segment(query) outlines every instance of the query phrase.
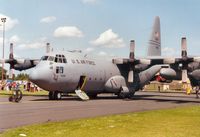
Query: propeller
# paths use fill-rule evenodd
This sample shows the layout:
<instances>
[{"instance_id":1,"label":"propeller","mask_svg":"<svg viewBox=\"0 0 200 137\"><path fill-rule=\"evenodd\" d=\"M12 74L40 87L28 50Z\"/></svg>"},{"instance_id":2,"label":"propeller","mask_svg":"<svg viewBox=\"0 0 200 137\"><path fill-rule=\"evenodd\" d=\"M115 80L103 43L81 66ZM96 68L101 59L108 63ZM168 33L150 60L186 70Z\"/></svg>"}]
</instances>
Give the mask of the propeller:
<instances>
[{"instance_id":1,"label":"propeller","mask_svg":"<svg viewBox=\"0 0 200 137\"><path fill-rule=\"evenodd\" d=\"M184 36L181 41L181 49L182 63L182 83L186 83L188 78L187 71L189 58L187 56L187 44L186 39Z\"/></svg>"},{"instance_id":2,"label":"propeller","mask_svg":"<svg viewBox=\"0 0 200 137\"><path fill-rule=\"evenodd\" d=\"M128 75L128 82L130 82L130 83L134 81L134 73L135 63L134 65L135 57L135 53L134 55L135 49L135 42L136 41L132 40L130 42L130 52L129 56L130 68Z\"/></svg>"},{"instance_id":3,"label":"propeller","mask_svg":"<svg viewBox=\"0 0 200 137\"><path fill-rule=\"evenodd\" d=\"M195 57L188 57L187 52L187 42L186 37L182 37L181 42L181 58L174 58L172 57L168 58L164 58L163 63L170 64L174 64L178 65L180 64L182 65L181 72L182 79L182 83L187 83L188 75L188 71L190 71L190 72L195 70L198 69L200 61L200 57L199 56Z\"/></svg>"},{"instance_id":4,"label":"propeller","mask_svg":"<svg viewBox=\"0 0 200 137\"><path fill-rule=\"evenodd\" d=\"M127 58L120 58L114 59L111 61L115 64L120 65L127 64L129 68L127 69L129 69L128 74L128 81L129 83L133 83L134 81L134 73L135 71L139 71L144 68L146 68L146 66L151 64L151 59L146 59L144 58L140 59L136 59L135 56L135 42L136 41L132 40L130 42L130 52L128 60ZM142 66L139 65L146 65L142 67Z\"/></svg>"},{"instance_id":5,"label":"propeller","mask_svg":"<svg viewBox=\"0 0 200 137\"><path fill-rule=\"evenodd\" d=\"M172 57L168 58L165 58L163 62L167 64L181 64L182 66L181 73L182 79L182 83L186 83L188 78L188 64L195 61L196 59L196 61L200 60L200 58L191 58L187 56L187 44L186 37L182 37L181 42L181 58L177 58L177 59Z\"/></svg>"},{"instance_id":6,"label":"propeller","mask_svg":"<svg viewBox=\"0 0 200 137\"><path fill-rule=\"evenodd\" d=\"M10 43L10 52L9 56L10 64L9 74L9 78L13 79L14 77L14 63L13 59L14 61L13 48L13 43Z\"/></svg>"}]
</instances>

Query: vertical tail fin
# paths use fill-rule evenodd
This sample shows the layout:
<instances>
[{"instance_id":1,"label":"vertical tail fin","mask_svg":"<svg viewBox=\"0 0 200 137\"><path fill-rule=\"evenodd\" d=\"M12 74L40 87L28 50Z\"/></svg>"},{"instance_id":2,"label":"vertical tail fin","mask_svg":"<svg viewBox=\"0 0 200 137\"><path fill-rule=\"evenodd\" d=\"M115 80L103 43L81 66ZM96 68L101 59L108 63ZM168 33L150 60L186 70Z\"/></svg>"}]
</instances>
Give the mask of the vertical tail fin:
<instances>
[{"instance_id":1,"label":"vertical tail fin","mask_svg":"<svg viewBox=\"0 0 200 137\"><path fill-rule=\"evenodd\" d=\"M161 40L160 25L160 20L159 16L156 16L155 19L152 32L150 37L148 45L147 56L161 56Z\"/></svg>"}]
</instances>

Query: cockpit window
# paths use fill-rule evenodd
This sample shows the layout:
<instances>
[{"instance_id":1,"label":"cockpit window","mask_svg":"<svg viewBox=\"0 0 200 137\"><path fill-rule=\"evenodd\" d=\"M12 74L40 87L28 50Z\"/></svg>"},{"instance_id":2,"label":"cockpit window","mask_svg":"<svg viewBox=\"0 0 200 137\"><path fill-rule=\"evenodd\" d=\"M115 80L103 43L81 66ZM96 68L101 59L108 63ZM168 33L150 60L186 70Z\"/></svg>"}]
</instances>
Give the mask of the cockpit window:
<instances>
[{"instance_id":1,"label":"cockpit window","mask_svg":"<svg viewBox=\"0 0 200 137\"><path fill-rule=\"evenodd\" d=\"M67 61L64 55L56 55L55 62L62 63L67 63Z\"/></svg>"},{"instance_id":2,"label":"cockpit window","mask_svg":"<svg viewBox=\"0 0 200 137\"><path fill-rule=\"evenodd\" d=\"M56 57L50 56L48 58L49 61L54 61L54 58Z\"/></svg>"},{"instance_id":3,"label":"cockpit window","mask_svg":"<svg viewBox=\"0 0 200 137\"><path fill-rule=\"evenodd\" d=\"M63 58L63 63L67 63L66 58Z\"/></svg>"},{"instance_id":4,"label":"cockpit window","mask_svg":"<svg viewBox=\"0 0 200 137\"><path fill-rule=\"evenodd\" d=\"M62 63L62 58L59 57L58 60L59 63Z\"/></svg>"},{"instance_id":5,"label":"cockpit window","mask_svg":"<svg viewBox=\"0 0 200 137\"><path fill-rule=\"evenodd\" d=\"M47 60L48 58L48 56L44 56L40 59L43 60Z\"/></svg>"},{"instance_id":6,"label":"cockpit window","mask_svg":"<svg viewBox=\"0 0 200 137\"><path fill-rule=\"evenodd\" d=\"M64 55L56 55L56 57L52 56L44 56L40 59L43 61L47 61L45 60L52 61L53 61L57 63L67 63L67 61Z\"/></svg>"}]
</instances>

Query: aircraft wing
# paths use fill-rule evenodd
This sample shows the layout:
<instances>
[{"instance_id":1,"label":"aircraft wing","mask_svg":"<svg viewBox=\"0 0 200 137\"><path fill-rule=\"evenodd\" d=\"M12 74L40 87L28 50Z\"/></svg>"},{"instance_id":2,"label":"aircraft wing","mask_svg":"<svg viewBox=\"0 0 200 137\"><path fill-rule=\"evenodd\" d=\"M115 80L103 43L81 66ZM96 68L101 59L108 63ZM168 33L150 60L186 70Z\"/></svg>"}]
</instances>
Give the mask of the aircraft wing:
<instances>
[{"instance_id":1,"label":"aircraft wing","mask_svg":"<svg viewBox=\"0 0 200 137\"><path fill-rule=\"evenodd\" d=\"M21 71L24 70L34 67L38 64L40 60L38 59L16 59L14 58L13 49L13 45L11 42L10 46L10 50L9 59L0 59L0 63L9 63L10 65L10 70L13 69Z\"/></svg>"},{"instance_id":2,"label":"aircraft wing","mask_svg":"<svg viewBox=\"0 0 200 137\"><path fill-rule=\"evenodd\" d=\"M21 71L24 70L34 67L38 64L40 60L38 59L4 59L6 60L1 59L0 62L1 63L5 62L3 63L8 63L10 64L10 68L13 69Z\"/></svg>"},{"instance_id":3,"label":"aircraft wing","mask_svg":"<svg viewBox=\"0 0 200 137\"><path fill-rule=\"evenodd\" d=\"M133 72L137 70L139 68L139 71L142 71L147 68L153 65L163 64L167 64L171 66L174 65L179 66L180 64L180 69L182 73L182 82L186 82L187 81L188 73L187 71L189 70L190 66L193 66L192 63L200 63L200 56L192 57L187 56L187 50L186 39L187 38L183 37L181 43L181 57L162 57L160 56L154 57L140 58L138 59L134 57L134 47L135 49L134 41L131 41L130 48L130 54L128 59L124 58L120 59L113 59L113 63L119 65L117 66L122 66L126 65L127 69L129 72L128 77L130 74L130 79L134 73ZM137 67L139 66L143 66L145 67ZM132 81L131 78L130 80ZM125 68L124 66L123 68Z\"/></svg>"}]
</instances>

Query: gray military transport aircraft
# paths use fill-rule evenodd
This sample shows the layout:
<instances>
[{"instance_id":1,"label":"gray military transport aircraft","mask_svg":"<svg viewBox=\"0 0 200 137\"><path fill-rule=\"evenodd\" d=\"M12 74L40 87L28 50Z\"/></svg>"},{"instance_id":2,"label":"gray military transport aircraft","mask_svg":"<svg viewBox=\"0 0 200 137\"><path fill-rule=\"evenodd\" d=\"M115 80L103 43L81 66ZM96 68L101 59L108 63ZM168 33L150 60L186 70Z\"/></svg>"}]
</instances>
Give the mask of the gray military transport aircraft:
<instances>
[{"instance_id":1,"label":"gray military transport aircraft","mask_svg":"<svg viewBox=\"0 0 200 137\"><path fill-rule=\"evenodd\" d=\"M148 83L161 69L170 66L165 64L169 64L174 63L178 64L183 63L184 59L182 58L163 58L159 57L143 58L135 58L135 43L133 39L130 44L130 51L129 58L110 58L104 59L97 57L91 57L82 53L78 51L69 51L49 52L44 55L40 60L32 60L28 59L22 60L14 59L12 45L11 46L10 58L4 61L10 64L10 69L23 70L28 69L33 67L33 69L29 76L30 80L37 85L45 90L49 91L49 100L61 99L63 93L76 93L81 99L85 100L96 97L99 93L113 93L117 95L122 98L129 98L133 97L135 92L143 88L144 85ZM159 55L160 49L160 24L159 17L156 17L151 37L150 36L149 47L150 47L148 51L150 55L155 54ZM192 62L199 59L200 58L193 58ZM173 63L172 60L177 60Z\"/></svg>"},{"instance_id":2,"label":"gray military transport aircraft","mask_svg":"<svg viewBox=\"0 0 200 137\"><path fill-rule=\"evenodd\" d=\"M40 60L26 59L15 59L13 56L13 46L11 43L10 54L9 59L4 60L5 62L10 64L10 69L23 70L33 68L29 76L29 79L43 89L49 91L49 100L61 99L63 93L76 93L81 99L85 100L96 97L99 93L113 93L117 95L122 98L129 98L133 97L134 93L140 89L146 84L159 72L161 68L166 67L166 65L156 65L158 59L146 59L144 58L136 59L134 50L135 48L135 43L133 39L130 43L130 53L129 58L120 58L114 59L110 58L104 59L97 57L91 57L77 51L67 51L49 52L44 55ZM149 46L152 46L151 50L156 50L153 48L160 48L160 24L159 17L156 17L152 34Z\"/></svg>"}]
</instances>

